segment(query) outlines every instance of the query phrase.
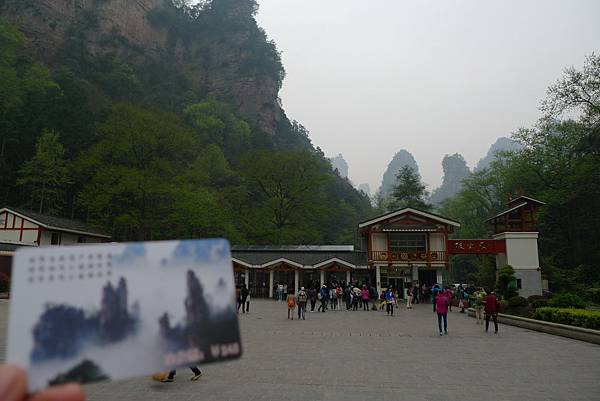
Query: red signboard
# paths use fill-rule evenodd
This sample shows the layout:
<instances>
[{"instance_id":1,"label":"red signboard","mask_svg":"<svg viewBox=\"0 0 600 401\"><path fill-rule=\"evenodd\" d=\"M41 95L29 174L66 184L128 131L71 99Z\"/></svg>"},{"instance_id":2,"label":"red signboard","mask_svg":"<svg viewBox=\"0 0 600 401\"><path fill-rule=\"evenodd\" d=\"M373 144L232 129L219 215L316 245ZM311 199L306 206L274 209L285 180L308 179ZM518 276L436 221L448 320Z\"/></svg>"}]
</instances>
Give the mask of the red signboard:
<instances>
[{"instance_id":1,"label":"red signboard","mask_svg":"<svg viewBox=\"0 0 600 401\"><path fill-rule=\"evenodd\" d=\"M506 245L504 240L474 239L465 240L464 239L447 240L447 252L450 254L491 254L506 253Z\"/></svg>"}]
</instances>

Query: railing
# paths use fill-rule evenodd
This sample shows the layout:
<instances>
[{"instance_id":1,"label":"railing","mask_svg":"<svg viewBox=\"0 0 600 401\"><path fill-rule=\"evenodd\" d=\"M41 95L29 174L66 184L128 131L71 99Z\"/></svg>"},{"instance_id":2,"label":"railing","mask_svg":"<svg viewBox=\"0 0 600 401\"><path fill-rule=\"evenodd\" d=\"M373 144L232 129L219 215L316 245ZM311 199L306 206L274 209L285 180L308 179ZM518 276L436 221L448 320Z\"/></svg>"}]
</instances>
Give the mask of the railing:
<instances>
[{"instance_id":1,"label":"railing","mask_svg":"<svg viewBox=\"0 0 600 401\"><path fill-rule=\"evenodd\" d=\"M445 262L446 258L446 251L426 251L416 252L394 251L371 251L369 254L369 262L375 262L379 261L390 262Z\"/></svg>"}]
</instances>

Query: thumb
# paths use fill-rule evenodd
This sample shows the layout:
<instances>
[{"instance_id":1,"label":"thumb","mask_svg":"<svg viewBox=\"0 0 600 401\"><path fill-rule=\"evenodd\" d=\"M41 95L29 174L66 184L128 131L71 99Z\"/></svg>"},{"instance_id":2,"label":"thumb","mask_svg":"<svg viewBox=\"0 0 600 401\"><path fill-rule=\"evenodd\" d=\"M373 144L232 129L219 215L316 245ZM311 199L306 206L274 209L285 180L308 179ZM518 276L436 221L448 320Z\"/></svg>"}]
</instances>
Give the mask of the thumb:
<instances>
[{"instance_id":1,"label":"thumb","mask_svg":"<svg viewBox=\"0 0 600 401\"><path fill-rule=\"evenodd\" d=\"M0 365L0 400L5 401L21 401L25 399L27 393L26 376L25 372L19 367L12 365Z\"/></svg>"}]
</instances>

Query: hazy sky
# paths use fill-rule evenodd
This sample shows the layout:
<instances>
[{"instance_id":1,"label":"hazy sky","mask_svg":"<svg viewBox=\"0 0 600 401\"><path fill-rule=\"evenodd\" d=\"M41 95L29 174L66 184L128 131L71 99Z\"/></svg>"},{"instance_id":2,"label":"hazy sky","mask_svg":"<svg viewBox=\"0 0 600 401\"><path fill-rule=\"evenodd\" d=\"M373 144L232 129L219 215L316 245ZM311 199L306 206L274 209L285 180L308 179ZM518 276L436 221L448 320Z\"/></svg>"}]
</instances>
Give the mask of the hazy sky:
<instances>
[{"instance_id":1,"label":"hazy sky","mask_svg":"<svg viewBox=\"0 0 600 401\"><path fill-rule=\"evenodd\" d=\"M383 173L396 151L405 147L416 157L424 180L432 189L438 186L442 177L441 160L445 154L461 153L472 168L497 138L506 136L519 127L532 125L539 116L538 105L548 85L554 82L568 66L580 67L586 54L600 51L600 0L478 1L326 0L260 0L258 21L281 51L287 75L280 97L288 116L297 120L309 129L313 143L330 156L341 153L350 165L349 176L355 184L368 182L373 190L378 188Z\"/></svg>"},{"instance_id":2,"label":"hazy sky","mask_svg":"<svg viewBox=\"0 0 600 401\"><path fill-rule=\"evenodd\" d=\"M280 96L288 116L309 128L311 140L330 157L341 152L349 165L349 176L356 185L367 181L373 192L379 187L383 173L394 154L403 147L415 156L424 180L432 190L440 184L442 177L441 161L445 154L462 153L471 168L485 155L490 145L500 136L508 136L519 127L532 125L539 116L538 106L548 86L558 78L566 67L582 65L585 55L600 51L600 0L498 0L494 1L458 0L258 0L260 7L258 22L279 47L287 74Z\"/></svg>"}]
</instances>

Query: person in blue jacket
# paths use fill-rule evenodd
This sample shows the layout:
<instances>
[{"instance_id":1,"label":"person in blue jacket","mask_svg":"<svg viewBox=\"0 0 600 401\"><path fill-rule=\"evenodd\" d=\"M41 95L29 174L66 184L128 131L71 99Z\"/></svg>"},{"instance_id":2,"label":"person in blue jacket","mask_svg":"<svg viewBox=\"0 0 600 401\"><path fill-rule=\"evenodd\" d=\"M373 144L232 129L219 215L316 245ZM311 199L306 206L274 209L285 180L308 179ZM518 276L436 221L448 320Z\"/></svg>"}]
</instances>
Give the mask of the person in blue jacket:
<instances>
[{"instance_id":1,"label":"person in blue jacket","mask_svg":"<svg viewBox=\"0 0 600 401\"><path fill-rule=\"evenodd\" d=\"M396 302L393 289L394 288L390 287L386 290L385 294L386 308L387 315L389 315L393 316L395 302Z\"/></svg>"}]
</instances>

